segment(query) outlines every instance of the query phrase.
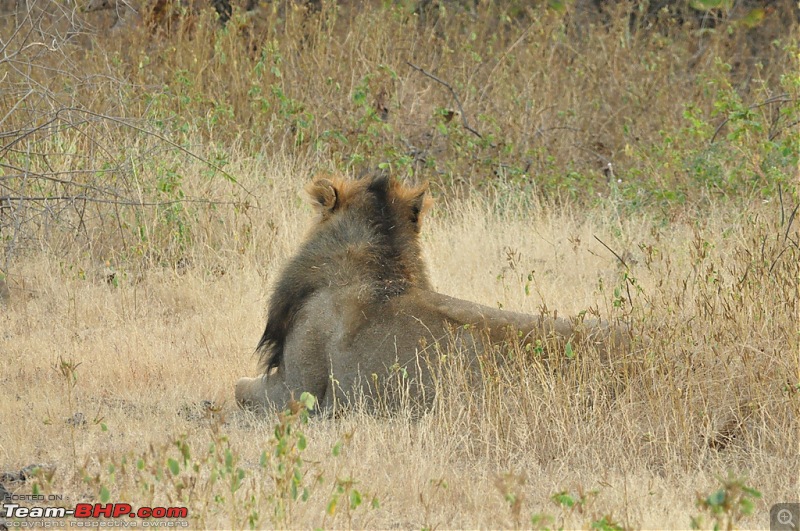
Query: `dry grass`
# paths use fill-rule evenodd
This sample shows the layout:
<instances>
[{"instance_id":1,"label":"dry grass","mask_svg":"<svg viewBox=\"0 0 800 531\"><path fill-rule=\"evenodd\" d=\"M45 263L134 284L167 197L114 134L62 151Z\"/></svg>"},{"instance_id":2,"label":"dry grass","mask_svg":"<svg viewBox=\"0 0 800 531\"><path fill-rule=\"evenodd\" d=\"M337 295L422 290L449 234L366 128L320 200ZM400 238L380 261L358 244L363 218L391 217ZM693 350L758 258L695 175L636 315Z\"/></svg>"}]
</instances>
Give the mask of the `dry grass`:
<instances>
[{"instance_id":1,"label":"dry grass","mask_svg":"<svg viewBox=\"0 0 800 531\"><path fill-rule=\"evenodd\" d=\"M293 169L259 169L265 180L289 183L288 191L253 183L279 227L277 239L271 222L251 226L252 247L223 256L209 249L182 268L151 268L136 276L117 270L117 283L109 281L107 265L87 262L81 254L55 256L45 252L14 267L24 273L24 285L11 279L11 303L3 312L0 406L4 420L0 446L6 470L41 462L56 467L51 481L37 480L44 491L67 494L72 502L97 499L100 487L109 489L112 502L187 504L196 525L226 528L245 526L252 510L259 514L258 526L406 528L419 527L462 528L530 525L531 514L547 513L568 528L585 526L606 515L631 528L687 527L697 492L710 492L729 471L748 476L747 483L764 493L746 527L764 527L769 505L796 496L798 463L796 420L798 410L797 249L784 245L779 204L753 204L740 213L712 206L702 221L688 214L665 225L644 216L621 218L610 208L578 215L543 204L536 211L498 210L494 200L476 198L436 208L423 235L435 285L444 293L532 313L545 306L564 315L593 310L608 318L627 318L653 341L642 356L614 360L609 368L580 353L556 373L540 360L525 358L482 390L459 395L458 380L433 413L420 419L348 417L337 421L314 421L303 428L309 443L302 470L312 492L308 502L295 502L286 520L273 520L272 479L259 465L261 452L270 451L274 419L253 419L235 409L231 393L236 378L256 372L253 348L262 329L266 294L277 269L302 236L311 209L287 199L303 185ZM226 439L245 476L243 485L232 498L220 484L207 485L213 465L204 458L210 441ZM325 513L337 479L353 478L366 506L375 495L381 508ZM194 488L177 489L165 463L180 456L175 440L186 441L200 470L180 472L196 478ZM626 260L638 288L617 309L612 302L624 268L593 236L604 241ZM600 491L583 511L562 511L548 498L559 491ZM141 490L151 468L164 474L153 493ZM61 363L78 364L73 388L59 370ZM222 407L217 421L203 415L205 399ZM521 501L516 513L503 496L509 493ZM340 457L330 455L338 440L346 441ZM69 424L80 412L86 424ZM213 230L226 233L232 219ZM142 455L144 472L132 466Z\"/></svg>"},{"instance_id":2,"label":"dry grass","mask_svg":"<svg viewBox=\"0 0 800 531\"><path fill-rule=\"evenodd\" d=\"M123 214L139 203L195 199L221 201L214 195L187 196L181 185L192 152L211 163L201 171L213 180L236 176L237 151L247 157L310 160L317 167L360 173L383 166L396 174L431 180L453 195L504 187L509 195L528 194L592 205L616 193L629 209L740 196L774 196L792 185L796 169L800 103L797 68L798 7L789 0L774 3L754 28L740 22L747 13L741 5L713 28L682 25L663 13L641 27L629 24L632 7L624 3L592 17L572 5L563 12L511 2L444 2L417 13L415 3L369 4L323 2L320 11L274 1L252 16L237 12L223 31L207 10L188 17L192 32L154 32L144 27L120 33L105 32L100 13L62 12L39 0L16 34L13 15L0 16L0 28L9 35L6 58L0 61L3 112L2 183L8 196L64 198L43 209L40 202L23 203L12 224L0 217L1 226L16 229L12 249L26 248L35 230L80 233L87 216L104 216L105 225L114 222L105 202L98 209L92 200L115 201ZM114 238L121 242L137 236L138 221L127 217ZM157 251L175 262L179 254L156 240ZM445 86L410 66L422 67L452 87L458 102ZM130 249L110 248L132 259Z\"/></svg>"},{"instance_id":3,"label":"dry grass","mask_svg":"<svg viewBox=\"0 0 800 531\"><path fill-rule=\"evenodd\" d=\"M70 500L186 505L194 527L455 528L537 527L541 515L551 527L587 528L604 520L632 528L687 528L698 495L717 491L729 472L763 493L752 514L735 525L765 528L771 504L795 499L800 485L800 376L797 195L800 91L794 2L777 2L750 28L739 11L713 28L685 27L666 16L646 28L631 25L624 8L591 17L567 1L566 11L522 7L516 2L445 3L418 14L409 2L383 6L324 3L317 13L275 2L253 20L237 12L226 30L218 30L208 11L192 16L192 30L88 35L97 14L80 15L55 3L31 2L31 19L0 17L3 31L22 21L0 57L0 323L0 474L34 464L48 465L29 482L3 482L14 493L64 493ZM529 313L592 314L629 323L637 339L651 338L644 351L603 362L593 351L547 357L512 350L513 363L489 370L485 387L467 388L458 369L445 378L434 411L427 415L283 422L293 430L276 440L275 419L251 418L232 404L235 379L257 372L253 349L263 328L266 299L279 268L302 238L311 213L299 194L311 173L323 168L359 174L380 166L405 177L429 179L439 202L422 233L434 284L442 293ZM407 66L408 61L436 74L458 93L464 115L443 85ZM576 502L571 509L552 501L563 490ZM308 501L294 500L291 489L308 487Z\"/></svg>"}]
</instances>

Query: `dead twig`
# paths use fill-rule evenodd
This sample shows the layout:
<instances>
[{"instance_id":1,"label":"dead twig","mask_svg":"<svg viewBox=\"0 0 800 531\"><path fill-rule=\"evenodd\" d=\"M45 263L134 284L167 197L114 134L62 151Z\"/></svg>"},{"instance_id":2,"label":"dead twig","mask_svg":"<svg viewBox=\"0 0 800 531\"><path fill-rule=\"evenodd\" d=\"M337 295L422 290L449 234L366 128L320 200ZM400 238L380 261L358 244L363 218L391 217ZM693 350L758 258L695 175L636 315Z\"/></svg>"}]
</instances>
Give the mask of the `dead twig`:
<instances>
[{"instance_id":1,"label":"dead twig","mask_svg":"<svg viewBox=\"0 0 800 531\"><path fill-rule=\"evenodd\" d=\"M621 264L625 267L626 271L630 271L629 267L623 258L612 249L595 235L592 236L600 243L619 260ZM633 304L632 297L630 291L630 284L633 282L626 273L625 279L625 284L626 290L628 297L628 302L631 308L633 308Z\"/></svg>"},{"instance_id":2,"label":"dead twig","mask_svg":"<svg viewBox=\"0 0 800 531\"><path fill-rule=\"evenodd\" d=\"M800 208L800 204L795 206L790 215L788 220L786 229L784 237L784 243L789 239L789 235L791 227L794 221L796 215L798 211L798 208Z\"/></svg>"},{"instance_id":3,"label":"dead twig","mask_svg":"<svg viewBox=\"0 0 800 531\"><path fill-rule=\"evenodd\" d=\"M150 207L171 206L177 204L203 204L219 206L224 205L241 206L243 203L239 201L219 201L203 199L188 199L190 198L162 201L137 201L123 198L117 199L107 199L83 195L61 195L59 196L4 196L0 197L0 201L5 202L34 202L65 201L70 202L83 201L89 203L93 203L142 207Z\"/></svg>"},{"instance_id":4,"label":"dead twig","mask_svg":"<svg viewBox=\"0 0 800 531\"><path fill-rule=\"evenodd\" d=\"M629 270L630 269L626 262L625 263L624 259L606 244L595 235L592 236L600 243L619 260L625 268Z\"/></svg>"}]
</instances>

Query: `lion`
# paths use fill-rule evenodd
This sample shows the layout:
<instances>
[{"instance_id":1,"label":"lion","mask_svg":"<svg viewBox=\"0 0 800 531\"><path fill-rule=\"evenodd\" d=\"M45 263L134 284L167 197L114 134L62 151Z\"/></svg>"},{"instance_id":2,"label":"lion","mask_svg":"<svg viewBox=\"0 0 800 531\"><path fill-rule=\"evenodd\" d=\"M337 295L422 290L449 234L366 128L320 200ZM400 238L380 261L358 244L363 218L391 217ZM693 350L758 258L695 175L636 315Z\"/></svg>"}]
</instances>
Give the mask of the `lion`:
<instances>
[{"instance_id":1,"label":"lion","mask_svg":"<svg viewBox=\"0 0 800 531\"><path fill-rule=\"evenodd\" d=\"M434 292L422 256L420 234L422 219L432 204L427 185L410 187L383 175L354 180L329 177L316 178L307 188L318 218L296 255L284 266L268 305L268 322L258 345L262 375L255 378L242 378L236 383L235 396L240 407L257 410L284 409L304 391L316 397L317 412L337 413L362 400L361 404L398 407L401 387L418 397L424 407L430 407L437 360L450 351L467 360L466 366L473 366L488 347L510 341L529 343L555 336L567 341L588 341L606 348L622 348L630 341L626 329L590 319L574 324L568 319L540 315L534 316L497 309ZM396 374L402 374L403 385L393 387L380 382L397 381Z\"/></svg>"}]
</instances>

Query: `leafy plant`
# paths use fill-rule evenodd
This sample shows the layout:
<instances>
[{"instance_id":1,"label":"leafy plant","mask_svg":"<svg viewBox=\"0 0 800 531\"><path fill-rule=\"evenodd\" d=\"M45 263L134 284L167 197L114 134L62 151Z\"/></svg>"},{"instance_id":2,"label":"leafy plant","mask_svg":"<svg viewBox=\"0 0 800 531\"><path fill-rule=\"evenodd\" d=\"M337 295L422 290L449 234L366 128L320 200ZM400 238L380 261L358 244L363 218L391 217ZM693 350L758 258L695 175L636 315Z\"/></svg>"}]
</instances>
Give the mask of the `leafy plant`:
<instances>
[{"instance_id":1,"label":"leafy plant","mask_svg":"<svg viewBox=\"0 0 800 531\"><path fill-rule=\"evenodd\" d=\"M711 521L714 531L723 530L732 531L743 518L752 514L757 500L761 499L761 493L756 489L747 485L746 478L736 476L731 472L726 479L721 479L721 487L707 495L697 494L697 506ZM698 515L691 518L692 529L700 529L704 527L703 515Z\"/></svg>"}]
</instances>

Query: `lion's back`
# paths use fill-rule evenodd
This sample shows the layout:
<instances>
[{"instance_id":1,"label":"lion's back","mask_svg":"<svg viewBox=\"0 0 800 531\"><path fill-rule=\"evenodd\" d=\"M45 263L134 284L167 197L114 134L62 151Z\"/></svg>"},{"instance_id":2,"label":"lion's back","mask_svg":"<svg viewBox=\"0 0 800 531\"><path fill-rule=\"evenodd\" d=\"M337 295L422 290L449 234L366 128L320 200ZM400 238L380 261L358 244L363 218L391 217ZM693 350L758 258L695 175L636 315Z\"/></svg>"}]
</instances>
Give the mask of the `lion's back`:
<instances>
[{"instance_id":1,"label":"lion's back","mask_svg":"<svg viewBox=\"0 0 800 531\"><path fill-rule=\"evenodd\" d=\"M398 295L381 299L365 298L363 285L321 290L308 300L298 316L286 344L286 379L288 386L309 389L316 395L347 402L355 396L370 398L395 396L402 387L418 387L414 396L426 395L420 389L432 387L431 369L444 353L457 349L471 358L480 345L470 332L460 329L430 300L433 294L425 290L413 289Z\"/></svg>"}]
</instances>

